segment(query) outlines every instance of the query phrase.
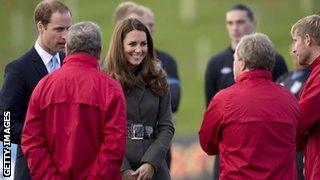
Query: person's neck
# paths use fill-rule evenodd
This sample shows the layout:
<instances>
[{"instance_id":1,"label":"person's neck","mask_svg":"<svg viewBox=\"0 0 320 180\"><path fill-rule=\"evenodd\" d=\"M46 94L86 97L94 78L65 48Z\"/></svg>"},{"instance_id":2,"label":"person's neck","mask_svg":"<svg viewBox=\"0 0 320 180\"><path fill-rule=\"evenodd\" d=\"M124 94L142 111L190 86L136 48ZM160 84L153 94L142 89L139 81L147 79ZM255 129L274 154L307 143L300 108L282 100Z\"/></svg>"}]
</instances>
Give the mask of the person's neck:
<instances>
[{"instance_id":1,"label":"person's neck","mask_svg":"<svg viewBox=\"0 0 320 180\"><path fill-rule=\"evenodd\" d=\"M231 43L231 47L235 52L236 46L237 46L239 42L233 41Z\"/></svg>"},{"instance_id":2,"label":"person's neck","mask_svg":"<svg viewBox=\"0 0 320 180\"><path fill-rule=\"evenodd\" d=\"M47 52L48 53L52 55L53 56L57 54L57 52L52 51L44 45L40 37L39 39L38 37L37 41L41 48Z\"/></svg>"},{"instance_id":3,"label":"person's neck","mask_svg":"<svg viewBox=\"0 0 320 180\"><path fill-rule=\"evenodd\" d=\"M311 60L309 64L310 66L313 62L314 61L315 61L318 56L319 58L320 54L320 48L318 45L316 48L315 46L312 52L311 51L310 60Z\"/></svg>"}]
</instances>

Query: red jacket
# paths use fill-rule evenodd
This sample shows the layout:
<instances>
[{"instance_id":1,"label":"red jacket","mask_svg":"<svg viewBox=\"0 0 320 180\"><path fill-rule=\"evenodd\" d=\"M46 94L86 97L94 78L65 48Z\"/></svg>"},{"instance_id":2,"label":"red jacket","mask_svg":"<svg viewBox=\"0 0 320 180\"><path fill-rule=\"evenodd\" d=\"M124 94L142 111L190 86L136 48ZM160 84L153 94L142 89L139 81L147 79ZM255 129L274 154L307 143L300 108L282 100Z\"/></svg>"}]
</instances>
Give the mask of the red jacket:
<instances>
[{"instance_id":1,"label":"red jacket","mask_svg":"<svg viewBox=\"0 0 320 180\"><path fill-rule=\"evenodd\" d=\"M199 134L200 143L203 150L209 155L220 154L220 179L272 179L287 180L297 179L295 160L295 140L300 114L298 103L292 94L279 85L272 82L270 71L262 70L253 70L242 74L236 79L236 83L230 87L221 91L212 99L208 108L205 113L204 118Z\"/></svg>"},{"instance_id":2,"label":"red jacket","mask_svg":"<svg viewBox=\"0 0 320 180\"><path fill-rule=\"evenodd\" d=\"M312 71L305 85L300 97L299 103L301 108L301 112L302 120L300 126L300 130L299 130L301 134L307 134L307 145L305 151L305 174L306 180L320 180L320 112L319 108L320 104L320 56L318 56L313 62L310 67Z\"/></svg>"},{"instance_id":3,"label":"red jacket","mask_svg":"<svg viewBox=\"0 0 320 180\"><path fill-rule=\"evenodd\" d=\"M62 68L48 75L41 80L34 90L30 100L23 132L21 145L29 166L32 178L36 180L51 179L120 179L120 166L124 156L126 132L126 110L124 94L121 87L115 80L99 71L96 58L85 53L77 53L66 57Z\"/></svg>"}]
</instances>

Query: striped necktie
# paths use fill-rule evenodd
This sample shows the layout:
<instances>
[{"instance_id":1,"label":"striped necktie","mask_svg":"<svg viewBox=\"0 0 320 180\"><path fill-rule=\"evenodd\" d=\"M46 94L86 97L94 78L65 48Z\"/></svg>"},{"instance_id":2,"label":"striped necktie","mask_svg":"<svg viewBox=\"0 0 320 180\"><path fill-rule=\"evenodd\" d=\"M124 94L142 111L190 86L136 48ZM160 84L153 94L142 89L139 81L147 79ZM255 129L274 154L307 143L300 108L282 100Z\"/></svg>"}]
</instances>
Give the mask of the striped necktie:
<instances>
[{"instance_id":1,"label":"striped necktie","mask_svg":"<svg viewBox=\"0 0 320 180\"><path fill-rule=\"evenodd\" d=\"M56 70L60 67L60 65L57 58L55 57L57 56L53 56L49 62L49 64L48 64L50 69L50 73Z\"/></svg>"}]
</instances>

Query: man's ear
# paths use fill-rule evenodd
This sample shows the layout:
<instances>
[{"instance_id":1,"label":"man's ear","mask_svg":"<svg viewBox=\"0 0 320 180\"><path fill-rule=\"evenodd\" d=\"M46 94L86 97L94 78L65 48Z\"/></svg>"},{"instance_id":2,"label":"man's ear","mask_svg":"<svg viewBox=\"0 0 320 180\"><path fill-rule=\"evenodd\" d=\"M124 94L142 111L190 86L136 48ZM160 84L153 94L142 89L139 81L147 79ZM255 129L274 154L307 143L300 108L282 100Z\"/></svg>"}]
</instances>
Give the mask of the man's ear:
<instances>
[{"instance_id":1,"label":"man's ear","mask_svg":"<svg viewBox=\"0 0 320 180\"><path fill-rule=\"evenodd\" d=\"M312 41L312 37L308 34L306 34L304 38L304 42L307 46L311 46Z\"/></svg>"},{"instance_id":2,"label":"man's ear","mask_svg":"<svg viewBox=\"0 0 320 180\"><path fill-rule=\"evenodd\" d=\"M241 69L243 72L246 68L245 62L242 58L240 59L239 60L242 68Z\"/></svg>"},{"instance_id":3,"label":"man's ear","mask_svg":"<svg viewBox=\"0 0 320 180\"><path fill-rule=\"evenodd\" d=\"M101 46L97 52L96 57L99 61L101 53L102 49L102 48Z\"/></svg>"},{"instance_id":4,"label":"man's ear","mask_svg":"<svg viewBox=\"0 0 320 180\"><path fill-rule=\"evenodd\" d=\"M45 28L44 24L40 21L38 22L37 22L36 26L39 33L42 33L45 29Z\"/></svg>"},{"instance_id":5,"label":"man's ear","mask_svg":"<svg viewBox=\"0 0 320 180\"><path fill-rule=\"evenodd\" d=\"M253 29L255 29L257 27L257 23L256 19L253 19L252 21L253 25Z\"/></svg>"}]
</instances>

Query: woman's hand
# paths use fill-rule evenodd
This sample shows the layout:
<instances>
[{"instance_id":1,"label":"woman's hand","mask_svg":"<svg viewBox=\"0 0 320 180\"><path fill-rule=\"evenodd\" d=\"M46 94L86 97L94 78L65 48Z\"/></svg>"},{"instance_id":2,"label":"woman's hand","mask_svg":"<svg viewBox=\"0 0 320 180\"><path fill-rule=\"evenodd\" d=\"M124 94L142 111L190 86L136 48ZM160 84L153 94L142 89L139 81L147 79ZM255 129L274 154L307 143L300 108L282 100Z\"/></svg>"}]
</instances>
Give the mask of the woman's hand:
<instances>
[{"instance_id":1,"label":"woman's hand","mask_svg":"<svg viewBox=\"0 0 320 180\"><path fill-rule=\"evenodd\" d=\"M139 167L132 175L134 176L138 176L137 180L151 180L153 176L154 172L154 170L153 166L149 163L145 163Z\"/></svg>"},{"instance_id":2,"label":"woman's hand","mask_svg":"<svg viewBox=\"0 0 320 180\"><path fill-rule=\"evenodd\" d=\"M131 175L135 172L134 171L130 169L131 170L125 170L125 171L121 173L122 179L123 180L136 180L137 179L137 175Z\"/></svg>"}]
</instances>

